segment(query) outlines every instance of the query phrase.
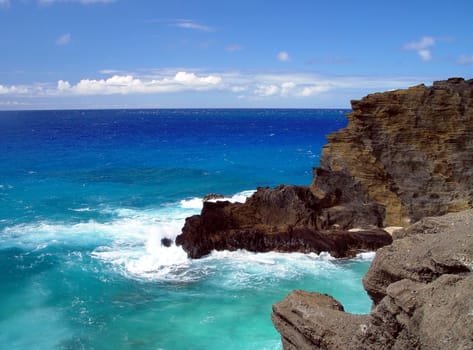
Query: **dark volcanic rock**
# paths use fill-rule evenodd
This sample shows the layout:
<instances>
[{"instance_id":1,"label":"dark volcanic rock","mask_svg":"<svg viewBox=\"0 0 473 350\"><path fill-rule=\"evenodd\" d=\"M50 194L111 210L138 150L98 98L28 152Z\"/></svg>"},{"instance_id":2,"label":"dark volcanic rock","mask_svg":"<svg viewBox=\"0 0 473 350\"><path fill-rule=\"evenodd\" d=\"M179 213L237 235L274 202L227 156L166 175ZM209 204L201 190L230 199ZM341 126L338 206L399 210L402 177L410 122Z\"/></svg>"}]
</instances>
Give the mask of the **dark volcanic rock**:
<instances>
[{"instance_id":1,"label":"dark volcanic rock","mask_svg":"<svg viewBox=\"0 0 473 350\"><path fill-rule=\"evenodd\" d=\"M238 203L233 204L227 201L219 202L205 202L201 215L196 215L187 219L181 233L176 240L176 244L182 245L191 258L198 258L209 253L213 250L231 250L244 249L257 252L277 251L284 252L318 252L327 251L336 257L354 256L358 252L366 250L373 250L392 242L391 236L384 231L375 228L380 219L382 212L381 208L375 207L374 214L367 212L360 224L371 224L373 228L354 232L339 229L325 230L332 222L330 216L320 210L323 206L320 202L312 193L309 187L293 186L281 186L275 189L261 188L244 204ZM343 198L333 199L334 203L343 203ZM344 209L340 207L338 216L343 217Z\"/></svg>"},{"instance_id":2,"label":"dark volcanic rock","mask_svg":"<svg viewBox=\"0 0 473 350\"><path fill-rule=\"evenodd\" d=\"M199 257L215 249L248 249L254 251L313 251L328 250L338 256L351 255L354 251L366 248L367 234L353 234L345 231L359 227L371 229L386 226L404 226L427 217L473 208L473 81L455 78L436 83L430 87L420 85L407 89L369 95L358 101L352 101L353 112L348 114L349 124L346 128L328 136L329 143L324 147L319 168L314 169L314 178L311 186L281 186L275 189L261 188L244 204L216 203L205 202L201 215L189 218L176 242L184 247L190 257ZM333 240L346 243L348 248L335 249L332 244ZM373 250L390 240L383 238L375 244L368 244ZM382 234L377 230L373 240Z\"/></svg>"},{"instance_id":3,"label":"dark volcanic rock","mask_svg":"<svg viewBox=\"0 0 473 350\"><path fill-rule=\"evenodd\" d=\"M172 239L168 238L162 238L161 241L161 245L165 247L169 247L171 246L173 242Z\"/></svg>"},{"instance_id":4,"label":"dark volcanic rock","mask_svg":"<svg viewBox=\"0 0 473 350\"><path fill-rule=\"evenodd\" d=\"M203 201L205 202L211 200L220 199L224 198L224 195L221 194L211 193L204 196Z\"/></svg>"},{"instance_id":5,"label":"dark volcanic rock","mask_svg":"<svg viewBox=\"0 0 473 350\"><path fill-rule=\"evenodd\" d=\"M274 324L281 334L284 349L348 349L426 349L430 350L451 349L473 349L473 209L423 221L425 226L418 224L406 230L410 232L406 237L394 241L392 245L379 249L372 265L364 280L365 287L374 302L374 307L370 315L353 315L342 312L340 306L335 300L317 293L293 293L280 303L274 305L272 317Z\"/></svg>"}]
</instances>

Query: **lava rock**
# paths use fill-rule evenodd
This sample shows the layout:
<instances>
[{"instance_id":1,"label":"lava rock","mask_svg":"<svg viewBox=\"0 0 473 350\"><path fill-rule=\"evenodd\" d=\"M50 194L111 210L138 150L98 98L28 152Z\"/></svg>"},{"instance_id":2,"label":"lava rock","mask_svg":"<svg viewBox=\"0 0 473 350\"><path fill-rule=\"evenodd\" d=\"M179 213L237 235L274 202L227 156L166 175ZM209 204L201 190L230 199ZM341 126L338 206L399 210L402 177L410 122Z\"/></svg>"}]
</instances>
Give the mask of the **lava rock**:
<instances>
[{"instance_id":1,"label":"lava rock","mask_svg":"<svg viewBox=\"0 0 473 350\"><path fill-rule=\"evenodd\" d=\"M350 350L379 349L383 350L394 349L473 349L473 228L473 209L462 212L429 219L410 228L411 234L394 241L392 245L379 249L369 271L364 279L364 286L373 301L373 309L369 315L354 315L344 312L338 302L330 297L315 293L291 293L287 298L273 306L272 321L280 333L284 349L323 349L327 350L344 349Z\"/></svg>"}]
</instances>

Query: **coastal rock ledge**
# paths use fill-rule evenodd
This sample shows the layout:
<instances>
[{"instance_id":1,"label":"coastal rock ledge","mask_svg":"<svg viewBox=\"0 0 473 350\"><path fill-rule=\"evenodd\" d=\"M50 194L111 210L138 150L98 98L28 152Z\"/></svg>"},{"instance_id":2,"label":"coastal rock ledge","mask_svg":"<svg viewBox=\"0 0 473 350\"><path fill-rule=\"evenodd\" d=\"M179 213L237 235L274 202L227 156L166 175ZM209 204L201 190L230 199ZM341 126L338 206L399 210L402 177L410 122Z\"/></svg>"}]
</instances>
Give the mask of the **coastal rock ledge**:
<instances>
[{"instance_id":1,"label":"coastal rock ledge","mask_svg":"<svg viewBox=\"0 0 473 350\"><path fill-rule=\"evenodd\" d=\"M281 335L284 350L322 350L410 349L442 350L446 349L473 350L473 210L438 217L426 218L397 234L392 245L379 249L373 262L363 281L366 290L373 301L373 309L369 315L355 315L344 312L341 304L333 298L323 294L294 291L287 298L273 306L272 320Z\"/></svg>"},{"instance_id":2,"label":"coastal rock ledge","mask_svg":"<svg viewBox=\"0 0 473 350\"><path fill-rule=\"evenodd\" d=\"M405 226L428 216L436 216L473 208L473 79L452 78L445 81L434 82L433 86L419 85L408 89L371 94L358 101L352 101L353 112L347 114L348 126L328 136L328 144L324 146L319 167L313 169L313 183L309 186L280 186L276 188L261 188L244 204L224 202L205 202L201 214L187 218L181 234L175 240L193 258L198 258L215 250L246 249L252 251L289 251L312 252L328 251L336 257L351 256L362 250L374 250L392 242L391 236L379 228L387 226Z\"/></svg>"}]
</instances>

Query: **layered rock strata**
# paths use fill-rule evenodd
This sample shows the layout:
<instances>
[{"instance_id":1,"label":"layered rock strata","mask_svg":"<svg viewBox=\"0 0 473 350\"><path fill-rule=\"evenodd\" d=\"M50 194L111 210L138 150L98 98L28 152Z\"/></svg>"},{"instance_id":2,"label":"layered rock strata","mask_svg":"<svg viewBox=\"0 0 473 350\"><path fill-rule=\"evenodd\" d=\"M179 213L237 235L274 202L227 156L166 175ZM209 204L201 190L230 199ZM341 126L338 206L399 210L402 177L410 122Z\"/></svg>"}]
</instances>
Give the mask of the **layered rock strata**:
<instances>
[{"instance_id":1,"label":"layered rock strata","mask_svg":"<svg viewBox=\"0 0 473 350\"><path fill-rule=\"evenodd\" d=\"M402 90L371 94L358 101L352 101L353 112L347 115L349 122L348 127L328 136L328 143L323 149L320 166L327 171L337 171L344 170L350 174L366 189L371 200L382 205L386 209L385 224L389 226L404 226L427 216L434 216L472 208L473 198L473 80L466 81L460 78L453 78L446 81L435 82L430 88L422 85ZM317 183L313 183L313 191L317 191Z\"/></svg>"},{"instance_id":2,"label":"layered rock strata","mask_svg":"<svg viewBox=\"0 0 473 350\"><path fill-rule=\"evenodd\" d=\"M291 293L285 300L273 306L272 321L280 333L285 350L322 349L326 350L343 349L387 349L427 349L431 350L450 349L473 350L473 210L447 215L443 217L425 219L400 233L392 245L379 249L367 275L364 279L364 286L373 301L374 306L370 315L353 315L344 312L342 306L334 299L322 294L296 291Z\"/></svg>"},{"instance_id":3,"label":"layered rock strata","mask_svg":"<svg viewBox=\"0 0 473 350\"><path fill-rule=\"evenodd\" d=\"M299 251L303 252L327 250L337 256L349 256L360 250L377 248L390 242L390 237L376 228L386 226L405 226L422 218L472 208L473 204L473 80L466 81L460 78L453 78L446 81L435 82L431 87L420 85L408 89L372 94L352 103L353 112L348 114L348 127L328 136L328 143L323 149L319 168L315 168L311 186L281 186L273 189L261 188L244 204L217 203L205 202L201 215L188 218L176 243L183 246L190 257L198 258L214 249L247 249L253 251ZM364 233L349 232L353 228L364 228Z\"/></svg>"}]
</instances>

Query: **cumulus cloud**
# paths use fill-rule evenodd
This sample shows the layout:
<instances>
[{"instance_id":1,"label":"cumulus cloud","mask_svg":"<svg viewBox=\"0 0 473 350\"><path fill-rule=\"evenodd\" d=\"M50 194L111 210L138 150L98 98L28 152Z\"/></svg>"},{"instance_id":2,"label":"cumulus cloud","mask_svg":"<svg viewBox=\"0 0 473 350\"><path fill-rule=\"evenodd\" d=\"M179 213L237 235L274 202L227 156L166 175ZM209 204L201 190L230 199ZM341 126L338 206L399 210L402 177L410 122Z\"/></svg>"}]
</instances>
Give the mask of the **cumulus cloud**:
<instances>
[{"instance_id":1,"label":"cumulus cloud","mask_svg":"<svg viewBox=\"0 0 473 350\"><path fill-rule=\"evenodd\" d=\"M283 98L302 98L316 95L330 90L337 87L336 84L330 82L328 78L323 78L317 74L307 73L280 73L278 74L270 74L256 75L255 80L259 82L264 82L264 84L259 84L254 91L256 96L262 97L277 96Z\"/></svg>"},{"instance_id":2,"label":"cumulus cloud","mask_svg":"<svg viewBox=\"0 0 473 350\"><path fill-rule=\"evenodd\" d=\"M0 101L19 101L37 105L37 99L47 99L58 102L62 99L72 99L79 96L97 96L96 101L101 101L100 96L115 96L121 101L125 101L124 96L128 96L126 101L131 101L141 95L177 94L198 91L206 91L210 97L215 90L220 94L225 93L227 98L238 100L246 100L250 103L261 103L268 106L273 104L288 103L301 104L301 100L324 101L339 95L348 96L345 102L352 98L358 98L368 92L406 87L428 81L421 78L379 76L375 77L363 76L330 76L307 72L282 72L226 71L212 72L201 70L170 68L163 68L137 72L119 72L112 70L105 70L97 73L99 77L81 79L74 82L63 79L56 82L36 83L29 85L12 85L0 84ZM357 91L364 91L359 95L352 95ZM103 77L102 73L110 73Z\"/></svg>"},{"instance_id":3,"label":"cumulus cloud","mask_svg":"<svg viewBox=\"0 0 473 350\"><path fill-rule=\"evenodd\" d=\"M277 54L277 59L282 62L287 62L291 60L290 56L289 55L286 51L282 51Z\"/></svg>"},{"instance_id":4,"label":"cumulus cloud","mask_svg":"<svg viewBox=\"0 0 473 350\"><path fill-rule=\"evenodd\" d=\"M172 24L176 27L180 28L196 30L201 31L210 32L214 31L214 29L210 27L196 22L191 20L185 19L179 19L179 20Z\"/></svg>"},{"instance_id":5,"label":"cumulus cloud","mask_svg":"<svg viewBox=\"0 0 473 350\"><path fill-rule=\"evenodd\" d=\"M473 55L467 56L469 55L462 55L457 59L457 63L462 64L473 64Z\"/></svg>"},{"instance_id":6,"label":"cumulus cloud","mask_svg":"<svg viewBox=\"0 0 473 350\"><path fill-rule=\"evenodd\" d=\"M436 41L435 37L425 36L420 39L420 40L407 43L401 47L405 50L412 51L416 51L422 60L422 61L427 62L431 60L432 58L431 48L435 45Z\"/></svg>"},{"instance_id":7,"label":"cumulus cloud","mask_svg":"<svg viewBox=\"0 0 473 350\"><path fill-rule=\"evenodd\" d=\"M107 79L82 79L75 85L63 80L59 80L57 84L57 91L60 93L68 93L78 95L104 95L123 94L121 95L134 94L165 93L174 92L196 90L207 90L217 88L222 81L221 77L216 75L198 76L194 73L181 71L170 77L165 77L161 79L153 79L149 80L137 78L131 75L115 75Z\"/></svg>"},{"instance_id":8,"label":"cumulus cloud","mask_svg":"<svg viewBox=\"0 0 473 350\"><path fill-rule=\"evenodd\" d=\"M55 42L57 46L58 45L61 46L69 44L71 42L72 38L70 33L66 33L57 38Z\"/></svg>"},{"instance_id":9,"label":"cumulus cloud","mask_svg":"<svg viewBox=\"0 0 473 350\"><path fill-rule=\"evenodd\" d=\"M9 86L1 85L0 83L0 95L13 95L24 94L28 93L28 89L27 87L19 86Z\"/></svg>"},{"instance_id":10,"label":"cumulus cloud","mask_svg":"<svg viewBox=\"0 0 473 350\"><path fill-rule=\"evenodd\" d=\"M292 75L275 76L260 76L259 79L265 81L265 84L256 85L253 91L255 97L271 97L275 96L283 98L301 98L314 96L331 90L336 87L336 85L322 80L318 82L319 78L309 76L305 77L301 75ZM294 81L286 81L283 79L291 79Z\"/></svg>"}]
</instances>

